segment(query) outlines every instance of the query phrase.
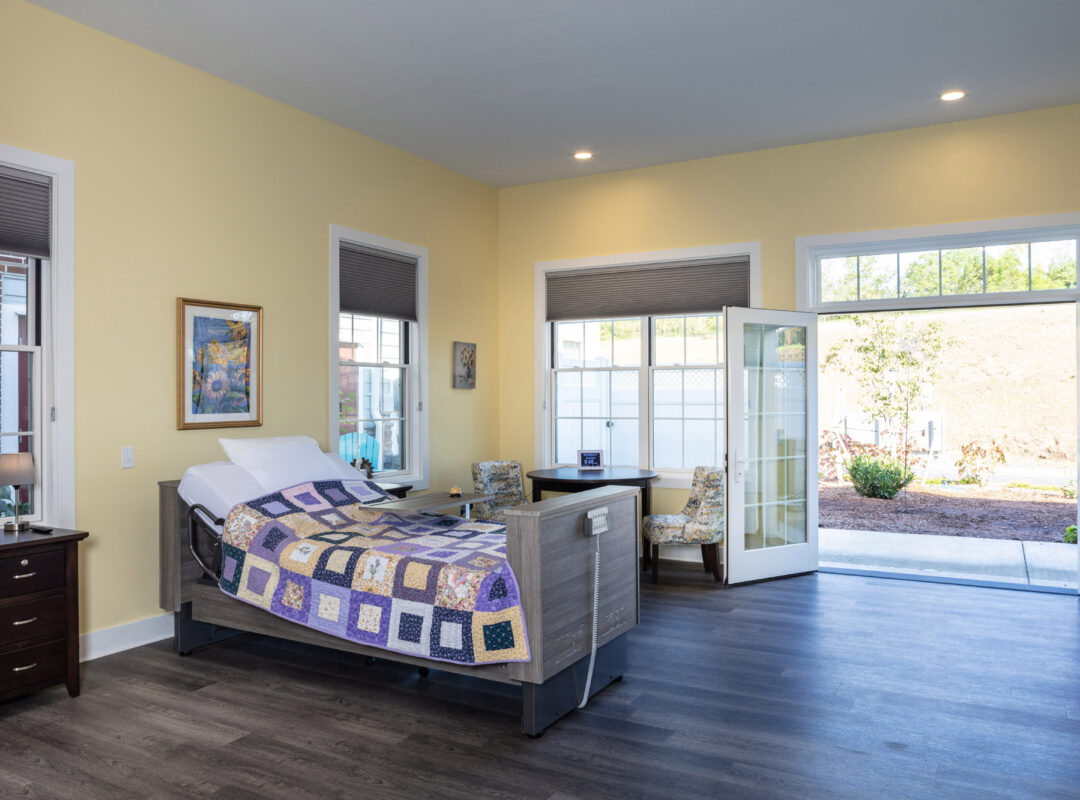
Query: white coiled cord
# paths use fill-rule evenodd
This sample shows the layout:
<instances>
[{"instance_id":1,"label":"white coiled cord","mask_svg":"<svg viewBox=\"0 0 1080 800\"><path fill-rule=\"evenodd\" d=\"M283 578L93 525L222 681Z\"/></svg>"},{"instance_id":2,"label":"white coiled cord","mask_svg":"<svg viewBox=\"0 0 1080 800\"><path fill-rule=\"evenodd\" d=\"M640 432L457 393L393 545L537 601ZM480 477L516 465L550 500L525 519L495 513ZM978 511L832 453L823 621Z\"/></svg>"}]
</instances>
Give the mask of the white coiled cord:
<instances>
[{"instance_id":1,"label":"white coiled cord","mask_svg":"<svg viewBox=\"0 0 1080 800\"><path fill-rule=\"evenodd\" d=\"M599 545L600 535L593 536L596 541L594 561L593 600L592 615L591 646L590 658L583 698L577 708L584 708L588 702L598 646L598 624L600 605L600 596L599 592L600 576Z\"/></svg>"}]
</instances>

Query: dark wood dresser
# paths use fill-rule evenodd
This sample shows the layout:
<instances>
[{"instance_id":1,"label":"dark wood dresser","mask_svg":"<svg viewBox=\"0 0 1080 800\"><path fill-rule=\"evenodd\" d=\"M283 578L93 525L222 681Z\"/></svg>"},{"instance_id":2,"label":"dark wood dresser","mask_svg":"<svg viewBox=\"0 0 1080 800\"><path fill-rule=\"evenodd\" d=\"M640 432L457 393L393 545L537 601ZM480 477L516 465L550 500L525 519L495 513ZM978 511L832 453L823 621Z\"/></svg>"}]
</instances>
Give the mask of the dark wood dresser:
<instances>
[{"instance_id":1,"label":"dark wood dresser","mask_svg":"<svg viewBox=\"0 0 1080 800\"><path fill-rule=\"evenodd\" d=\"M87 537L87 532L55 528L52 534L0 532L0 701L64 682L71 697L79 695L78 542Z\"/></svg>"}]
</instances>

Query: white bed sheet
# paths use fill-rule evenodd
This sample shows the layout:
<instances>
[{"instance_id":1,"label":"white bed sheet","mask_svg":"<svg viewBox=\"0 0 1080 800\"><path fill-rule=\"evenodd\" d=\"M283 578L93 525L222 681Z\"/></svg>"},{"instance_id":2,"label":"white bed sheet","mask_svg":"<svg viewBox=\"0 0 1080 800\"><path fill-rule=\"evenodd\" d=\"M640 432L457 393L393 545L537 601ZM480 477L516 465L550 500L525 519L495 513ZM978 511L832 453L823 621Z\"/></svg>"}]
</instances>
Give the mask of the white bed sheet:
<instances>
[{"instance_id":1,"label":"white bed sheet","mask_svg":"<svg viewBox=\"0 0 1080 800\"><path fill-rule=\"evenodd\" d=\"M189 505L202 505L208 509L218 518L224 518L234 506L265 494L258 482L243 468L229 461L222 461L192 466L186 470L178 487L179 496Z\"/></svg>"}]
</instances>

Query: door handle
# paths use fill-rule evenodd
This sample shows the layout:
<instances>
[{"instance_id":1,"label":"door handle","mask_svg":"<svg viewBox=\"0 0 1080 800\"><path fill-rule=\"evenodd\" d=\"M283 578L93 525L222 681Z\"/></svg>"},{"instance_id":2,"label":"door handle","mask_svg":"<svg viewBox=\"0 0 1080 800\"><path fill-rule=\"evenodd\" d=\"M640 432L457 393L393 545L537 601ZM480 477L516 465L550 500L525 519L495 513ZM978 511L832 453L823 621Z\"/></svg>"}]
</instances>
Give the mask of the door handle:
<instances>
[{"instance_id":1,"label":"door handle","mask_svg":"<svg viewBox=\"0 0 1080 800\"><path fill-rule=\"evenodd\" d=\"M11 622L13 626L20 626L32 623L38 620L36 616L30 618Z\"/></svg>"},{"instance_id":2,"label":"door handle","mask_svg":"<svg viewBox=\"0 0 1080 800\"><path fill-rule=\"evenodd\" d=\"M32 669L37 666L36 662L27 665L13 668L13 672L17 673L25 671Z\"/></svg>"},{"instance_id":3,"label":"door handle","mask_svg":"<svg viewBox=\"0 0 1080 800\"><path fill-rule=\"evenodd\" d=\"M32 577L36 575L36 571L27 573L14 575L12 579L18 580Z\"/></svg>"},{"instance_id":4,"label":"door handle","mask_svg":"<svg viewBox=\"0 0 1080 800\"><path fill-rule=\"evenodd\" d=\"M735 482L740 484L744 482L745 476L745 472L747 464L743 456L743 450L740 448L736 448L734 454L734 478Z\"/></svg>"}]
</instances>

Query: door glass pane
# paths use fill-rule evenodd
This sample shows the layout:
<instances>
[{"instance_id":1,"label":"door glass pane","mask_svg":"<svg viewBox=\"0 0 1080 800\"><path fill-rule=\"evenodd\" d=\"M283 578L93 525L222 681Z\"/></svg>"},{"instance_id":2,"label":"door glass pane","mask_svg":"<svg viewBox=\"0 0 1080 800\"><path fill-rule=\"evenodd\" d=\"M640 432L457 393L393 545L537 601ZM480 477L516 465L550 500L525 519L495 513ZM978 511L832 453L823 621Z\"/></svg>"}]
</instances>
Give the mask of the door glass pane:
<instances>
[{"instance_id":1,"label":"door glass pane","mask_svg":"<svg viewBox=\"0 0 1080 800\"><path fill-rule=\"evenodd\" d=\"M806 449L806 414L808 398L805 371L806 328L746 323L744 327L744 365L746 386L744 416L746 451L746 480L743 488L746 514L745 549L750 550L805 542L807 492L804 459L790 457Z\"/></svg>"}]
</instances>

